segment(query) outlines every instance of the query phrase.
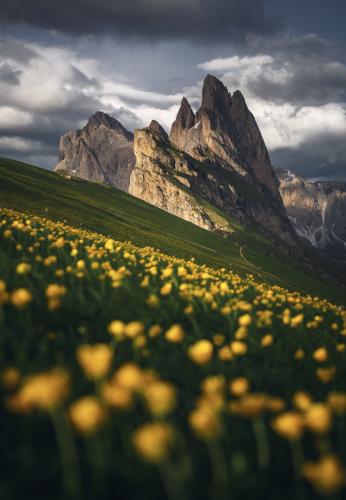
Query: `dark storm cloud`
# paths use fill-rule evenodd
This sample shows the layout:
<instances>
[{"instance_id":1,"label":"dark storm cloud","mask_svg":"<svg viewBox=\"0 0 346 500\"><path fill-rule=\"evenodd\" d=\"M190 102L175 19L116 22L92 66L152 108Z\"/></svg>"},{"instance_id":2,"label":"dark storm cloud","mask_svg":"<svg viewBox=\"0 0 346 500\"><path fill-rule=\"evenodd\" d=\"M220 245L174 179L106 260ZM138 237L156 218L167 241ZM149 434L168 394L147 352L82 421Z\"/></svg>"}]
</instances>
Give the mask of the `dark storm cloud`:
<instances>
[{"instance_id":1,"label":"dark storm cloud","mask_svg":"<svg viewBox=\"0 0 346 500\"><path fill-rule=\"evenodd\" d=\"M275 81L265 74L260 75L255 79L249 82L249 87L255 95L263 99L283 103L288 102L301 104L302 105L321 104L329 102L342 102L346 100L346 66L336 61L332 62L320 61L315 64L307 64L303 60L288 69L288 77L282 81ZM276 68L281 67L276 63Z\"/></svg>"},{"instance_id":2,"label":"dark storm cloud","mask_svg":"<svg viewBox=\"0 0 346 500\"><path fill-rule=\"evenodd\" d=\"M9 64L5 63L0 66L0 82L2 82L8 85L19 85L20 81L20 76L22 73L22 71L13 69Z\"/></svg>"},{"instance_id":3,"label":"dark storm cloud","mask_svg":"<svg viewBox=\"0 0 346 500\"><path fill-rule=\"evenodd\" d=\"M257 37L249 41L245 54L266 54L272 57L271 71L254 74L248 83L249 88L254 95L263 99L281 103L291 103L302 105L323 104L329 102L342 102L346 100L346 61L343 47L337 43L326 40L314 34L308 34L300 37L285 35L274 37L269 41L263 37ZM273 72L281 73L282 78L273 77Z\"/></svg>"},{"instance_id":4,"label":"dark storm cloud","mask_svg":"<svg viewBox=\"0 0 346 500\"><path fill-rule=\"evenodd\" d=\"M307 178L325 178L333 180L341 179L346 180L346 143L344 134L322 134L316 135L309 140L305 140L303 144L296 148L283 148L275 150L271 153L272 164L290 169L300 175Z\"/></svg>"},{"instance_id":5,"label":"dark storm cloud","mask_svg":"<svg viewBox=\"0 0 346 500\"><path fill-rule=\"evenodd\" d=\"M53 2L38 0L27 2L20 0L2 0L0 8L0 22L7 23L23 23L45 29L52 29L71 34L102 34L108 33L118 36L127 36L144 37L150 39L168 39L213 40L226 40L231 37L236 38L250 34L268 34L276 31L279 25L278 17L268 15L265 8L265 0L188 0L98 0L61 0Z\"/></svg>"}]
</instances>

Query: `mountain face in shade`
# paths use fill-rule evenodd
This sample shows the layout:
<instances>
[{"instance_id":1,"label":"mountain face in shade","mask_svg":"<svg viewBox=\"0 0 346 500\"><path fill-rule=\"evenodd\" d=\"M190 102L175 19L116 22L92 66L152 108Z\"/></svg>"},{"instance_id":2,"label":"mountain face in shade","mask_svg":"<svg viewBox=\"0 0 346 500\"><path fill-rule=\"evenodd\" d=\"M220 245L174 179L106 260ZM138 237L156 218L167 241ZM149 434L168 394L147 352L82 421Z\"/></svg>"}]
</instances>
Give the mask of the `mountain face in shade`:
<instances>
[{"instance_id":1,"label":"mountain face in shade","mask_svg":"<svg viewBox=\"0 0 346 500\"><path fill-rule=\"evenodd\" d=\"M55 168L55 171L87 180L109 184L125 191L128 191L130 175L135 161L133 150L133 134L126 130L117 120L102 112L96 112L89 120L86 126L81 130L68 132L61 137L59 147L59 161Z\"/></svg>"},{"instance_id":2,"label":"mountain face in shade","mask_svg":"<svg viewBox=\"0 0 346 500\"><path fill-rule=\"evenodd\" d=\"M336 181L338 182L324 181L310 182L286 169L277 169L277 175L280 182L280 191L289 217L297 233L308 241L314 246L324 251L327 256L339 259L346 260L346 182Z\"/></svg>"}]
</instances>

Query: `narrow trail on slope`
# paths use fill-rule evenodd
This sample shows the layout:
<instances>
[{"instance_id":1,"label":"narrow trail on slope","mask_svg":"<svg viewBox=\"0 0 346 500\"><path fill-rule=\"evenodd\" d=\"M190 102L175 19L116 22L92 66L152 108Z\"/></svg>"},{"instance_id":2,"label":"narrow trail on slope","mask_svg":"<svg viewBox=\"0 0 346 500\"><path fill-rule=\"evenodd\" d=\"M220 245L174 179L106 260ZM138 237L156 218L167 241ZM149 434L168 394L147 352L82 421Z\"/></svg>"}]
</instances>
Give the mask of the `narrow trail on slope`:
<instances>
[{"instance_id":1,"label":"narrow trail on slope","mask_svg":"<svg viewBox=\"0 0 346 500\"><path fill-rule=\"evenodd\" d=\"M261 267L256 265L252 263L245 257L244 252L244 248L242 245L239 250L240 256L246 264L255 270L262 279L266 277L270 277L275 279L276 281L280 281L280 279L276 276L275 275L263 270Z\"/></svg>"}]
</instances>

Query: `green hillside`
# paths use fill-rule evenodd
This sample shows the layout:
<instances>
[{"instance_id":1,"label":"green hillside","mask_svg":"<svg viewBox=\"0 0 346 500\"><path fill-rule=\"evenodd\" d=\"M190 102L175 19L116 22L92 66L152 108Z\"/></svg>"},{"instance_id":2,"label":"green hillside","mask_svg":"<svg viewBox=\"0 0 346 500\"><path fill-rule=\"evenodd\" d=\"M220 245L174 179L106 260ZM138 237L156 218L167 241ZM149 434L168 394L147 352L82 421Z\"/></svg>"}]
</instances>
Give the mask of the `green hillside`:
<instances>
[{"instance_id":1,"label":"green hillside","mask_svg":"<svg viewBox=\"0 0 346 500\"><path fill-rule=\"evenodd\" d=\"M186 258L194 257L197 262L215 266L225 266L241 274L252 273L263 281L327 298L336 302L345 303L345 292L321 280L311 276L292 262L290 258L261 236L241 227L232 220L231 224L236 231L228 238L213 234L167 213L114 188L74 179L68 180L52 172L9 159L0 159L0 206L25 211L55 220L64 221L70 225L84 228L111 236L119 240L129 240L138 245L149 245L168 253Z\"/></svg>"}]
</instances>

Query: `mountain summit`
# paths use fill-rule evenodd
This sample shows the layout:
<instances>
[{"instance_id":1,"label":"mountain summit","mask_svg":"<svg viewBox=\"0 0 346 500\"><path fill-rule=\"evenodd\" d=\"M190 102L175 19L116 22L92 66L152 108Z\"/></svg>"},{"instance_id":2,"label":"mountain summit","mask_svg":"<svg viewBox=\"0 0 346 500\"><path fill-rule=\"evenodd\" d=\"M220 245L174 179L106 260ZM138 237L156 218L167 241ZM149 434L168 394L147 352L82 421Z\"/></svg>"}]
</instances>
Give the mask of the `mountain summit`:
<instances>
[{"instance_id":1,"label":"mountain summit","mask_svg":"<svg viewBox=\"0 0 346 500\"><path fill-rule=\"evenodd\" d=\"M59 147L59 161L55 168L55 171L87 180L111 184L123 190L128 191L130 175L135 161L133 150L133 134L124 128L119 121L105 113L99 111L91 116L83 129L68 132L61 137Z\"/></svg>"},{"instance_id":2,"label":"mountain summit","mask_svg":"<svg viewBox=\"0 0 346 500\"><path fill-rule=\"evenodd\" d=\"M222 82L212 75L208 75L204 81L202 92L202 103L193 121L192 119L193 113L190 106L184 97L177 118L172 127L170 135L171 141L179 148L185 151L193 157L200 160L207 158L217 161L226 167L237 172L244 177L248 177L249 182L259 182L268 189L275 198L279 200L279 184L271 164L268 152L261 134L254 117L247 107L245 100L240 91L236 91L232 96ZM185 119L189 115L189 120Z\"/></svg>"}]
</instances>

